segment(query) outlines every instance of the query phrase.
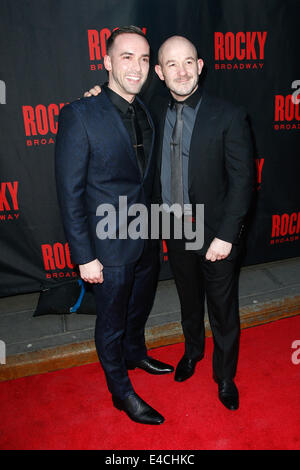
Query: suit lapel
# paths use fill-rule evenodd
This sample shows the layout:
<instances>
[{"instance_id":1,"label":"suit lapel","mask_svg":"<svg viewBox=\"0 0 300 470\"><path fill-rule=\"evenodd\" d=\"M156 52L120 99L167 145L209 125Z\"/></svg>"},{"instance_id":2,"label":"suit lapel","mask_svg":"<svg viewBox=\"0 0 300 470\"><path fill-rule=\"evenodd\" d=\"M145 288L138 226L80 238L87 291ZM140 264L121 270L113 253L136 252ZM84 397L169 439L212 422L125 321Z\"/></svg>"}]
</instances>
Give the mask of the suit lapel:
<instances>
[{"instance_id":1,"label":"suit lapel","mask_svg":"<svg viewBox=\"0 0 300 470\"><path fill-rule=\"evenodd\" d=\"M213 123L217 115L217 111L214 107L208 95L203 91L202 100L196 118L194 128L192 134L189 155L189 179L189 189L190 189L193 173L193 165L196 159L201 157L201 154L206 151L208 145L210 141L213 136L213 132L214 127Z\"/></svg>"}]
</instances>

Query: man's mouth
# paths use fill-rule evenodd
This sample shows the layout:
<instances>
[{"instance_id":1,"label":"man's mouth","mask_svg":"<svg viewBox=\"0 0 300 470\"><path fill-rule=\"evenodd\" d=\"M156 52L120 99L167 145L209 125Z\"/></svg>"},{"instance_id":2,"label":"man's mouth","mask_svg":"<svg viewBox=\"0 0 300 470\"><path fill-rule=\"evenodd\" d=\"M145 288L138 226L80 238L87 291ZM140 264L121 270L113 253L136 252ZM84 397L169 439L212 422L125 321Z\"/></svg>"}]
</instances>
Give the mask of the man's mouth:
<instances>
[{"instance_id":1,"label":"man's mouth","mask_svg":"<svg viewBox=\"0 0 300 470\"><path fill-rule=\"evenodd\" d=\"M126 78L131 81L136 82L140 81L141 79L141 77L133 76L127 76Z\"/></svg>"},{"instance_id":2,"label":"man's mouth","mask_svg":"<svg viewBox=\"0 0 300 470\"><path fill-rule=\"evenodd\" d=\"M189 79L191 78L187 78L185 79L180 79L176 80L177 83L182 84L186 83L191 80Z\"/></svg>"}]
</instances>

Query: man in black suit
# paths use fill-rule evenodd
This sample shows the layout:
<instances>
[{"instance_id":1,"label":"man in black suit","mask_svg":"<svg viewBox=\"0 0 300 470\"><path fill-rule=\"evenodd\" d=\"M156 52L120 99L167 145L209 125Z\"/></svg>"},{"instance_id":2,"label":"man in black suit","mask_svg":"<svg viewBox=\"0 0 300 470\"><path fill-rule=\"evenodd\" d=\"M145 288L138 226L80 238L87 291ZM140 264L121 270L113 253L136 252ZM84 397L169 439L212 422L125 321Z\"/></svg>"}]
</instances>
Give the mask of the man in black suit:
<instances>
[{"instance_id":1,"label":"man in black suit","mask_svg":"<svg viewBox=\"0 0 300 470\"><path fill-rule=\"evenodd\" d=\"M137 95L147 77L149 68L149 44L142 31L135 27L124 27L115 31L109 39L104 64L109 76L108 85L100 96L78 100L64 107L60 114L56 146L56 176L58 197L66 235L69 242L73 261L79 265L80 275L84 281L93 283L97 307L95 334L96 349L103 368L115 407L126 412L133 421L146 424L161 424L165 419L136 394L126 370L140 368L151 374L162 374L172 372L172 367L147 356L144 334L145 325L153 302L157 273L158 252L151 241L143 238L130 238L128 231L132 219L124 210L123 203L127 201L128 211L137 204L150 207L155 165L152 153L154 138L153 123L148 111ZM116 225L110 224L113 219Z\"/></svg>"},{"instance_id":2,"label":"man in black suit","mask_svg":"<svg viewBox=\"0 0 300 470\"><path fill-rule=\"evenodd\" d=\"M170 92L169 97L154 99L150 110L156 126L157 140L158 176L156 180L156 201L171 204L180 202L180 190L182 203L190 206L194 218L196 204L204 204L204 243L202 249L195 251L186 250L186 240L171 239L166 241L171 265L181 304L182 324L185 340L185 352L176 369L175 380L181 382L192 376L197 362L203 358L205 334L204 321L204 301L206 293L209 319L214 339L213 376L219 387L219 398L226 407L233 410L239 407L238 390L233 380L236 372L240 330L238 304L238 262L245 217L251 201L253 166L252 147L249 129L243 109L208 95L198 86L198 79L203 67L203 61L199 59L194 45L185 38L175 35L164 42L160 48L155 69L160 79L164 81ZM172 158L174 131L178 118L182 118L181 152L177 160L181 165L181 173L179 181L175 173L177 189L173 187L174 173Z\"/></svg>"},{"instance_id":3,"label":"man in black suit","mask_svg":"<svg viewBox=\"0 0 300 470\"><path fill-rule=\"evenodd\" d=\"M170 263L181 303L182 324L185 341L185 352L176 369L175 380L182 383L193 375L197 363L203 358L205 337L204 316L204 303L206 294L209 319L214 339L213 376L218 385L219 399L229 410L236 410L239 405L239 396L234 380L238 357L240 327L238 305L238 281L239 261L245 217L251 202L253 171L252 143L244 110L220 99L210 96L200 88L198 83L204 62L199 59L194 45L184 37L174 36L164 42L159 50L156 71L160 79L164 81L170 93L166 96L154 96L150 101L149 106L156 128L156 145L157 171L153 199L155 203L164 203L169 207L176 203L190 210L182 220L183 225L191 223L194 229L197 204L204 204L204 244L200 250L191 251L186 248L187 239L176 239L174 228L170 239L166 239ZM100 93L96 87L84 96ZM175 216L171 216L175 228Z\"/></svg>"}]
</instances>

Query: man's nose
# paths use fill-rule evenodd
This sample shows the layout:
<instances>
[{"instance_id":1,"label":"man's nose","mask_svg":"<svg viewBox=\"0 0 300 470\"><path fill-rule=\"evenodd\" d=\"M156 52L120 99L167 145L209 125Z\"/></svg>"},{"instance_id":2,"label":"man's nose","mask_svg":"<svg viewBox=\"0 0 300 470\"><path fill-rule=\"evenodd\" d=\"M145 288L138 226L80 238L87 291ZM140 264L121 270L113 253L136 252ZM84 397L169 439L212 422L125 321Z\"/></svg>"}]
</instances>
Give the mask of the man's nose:
<instances>
[{"instance_id":1,"label":"man's nose","mask_svg":"<svg viewBox=\"0 0 300 470\"><path fill-rule=\"evenodd\" d=\"M135 72L141 72L141 70L142 70L140 61L137 59L132 62L132 67Z\"/></svg>"},{"instance_id":2,"label":"man's nose","mask_svg":"<svg viewBox=\"0 0 300 470\"><path fill-rule=\"evenodd\" d=\"M184 65L180 65L178 69L178 74L181 76L185 76L187 72L186 73L186 69Z\"/></svg>"}]
</instances>

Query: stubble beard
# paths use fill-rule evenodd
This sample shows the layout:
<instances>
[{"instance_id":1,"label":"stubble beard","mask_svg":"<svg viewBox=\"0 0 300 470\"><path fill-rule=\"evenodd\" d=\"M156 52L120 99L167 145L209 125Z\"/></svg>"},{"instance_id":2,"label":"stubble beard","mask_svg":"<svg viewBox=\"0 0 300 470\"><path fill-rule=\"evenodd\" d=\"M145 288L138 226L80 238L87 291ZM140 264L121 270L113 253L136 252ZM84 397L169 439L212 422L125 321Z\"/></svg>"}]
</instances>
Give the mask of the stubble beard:
<instances>
[{"instance_id":1,"label":"stubble beard","mask_svg":"<svg viewBox=\"0 0 300 470\"><path fill-rule=\"evenodd\" d=\"M176 86L176 89L172 83L169 87L167 83L167 85L171 92L177 96L182 97L188 97L197 89L199 81L199 79L195 79L197 80L186 89L183 89L179 87L177 88Z\"/></svg>"}]
</instances>

